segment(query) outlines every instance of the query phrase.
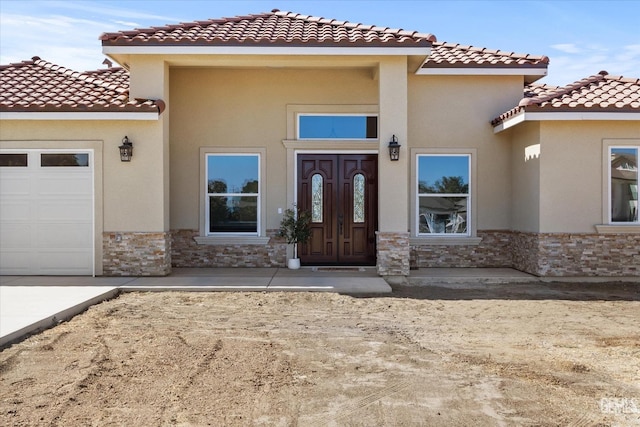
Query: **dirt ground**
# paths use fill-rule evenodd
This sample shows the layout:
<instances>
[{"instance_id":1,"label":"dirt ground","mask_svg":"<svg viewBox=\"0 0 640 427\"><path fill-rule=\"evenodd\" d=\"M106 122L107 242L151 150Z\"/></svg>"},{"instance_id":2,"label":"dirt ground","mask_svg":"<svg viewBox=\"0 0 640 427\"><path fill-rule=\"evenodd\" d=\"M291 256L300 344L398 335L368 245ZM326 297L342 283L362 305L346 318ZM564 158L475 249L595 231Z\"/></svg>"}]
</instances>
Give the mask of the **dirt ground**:
<instances>
[{"instance_id":1,"label":"dirt ground","mask_svg":"<svg viewBox=\"0 0 640 427\"><path fill-rule=\"evenodd\" d=\"M0 352L0 426L83 426L87 425L158 426L233 426L237 425L276 426L610 426L640 425L640 286L627 284L511 284L507 285L398 286L388 296L352 296L327 293L125 293L51 329L35 335Z\"/></svg>"}]
</instances>

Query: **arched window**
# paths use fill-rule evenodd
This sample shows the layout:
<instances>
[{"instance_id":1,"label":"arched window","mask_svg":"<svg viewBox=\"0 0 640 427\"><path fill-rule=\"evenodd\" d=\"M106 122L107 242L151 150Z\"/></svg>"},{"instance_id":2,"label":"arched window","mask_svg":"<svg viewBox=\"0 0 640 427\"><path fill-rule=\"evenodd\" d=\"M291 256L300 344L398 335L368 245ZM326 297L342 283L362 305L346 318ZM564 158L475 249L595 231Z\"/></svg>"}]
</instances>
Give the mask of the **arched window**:
<instances>
[{"instance_id":1,"label":"arched window","mask_svg":"<svg viewBox=\"0 0 640 427\"><path fill-rule=\"evenodd\" d=\"M323 179L322 175L318 174L314 174L312 177L312 222L317 223L323 222Z\"/></svg>"},{"instance_id":2,"label":"arched window","mask_svg":"<svg viewBox=\"0 0 640 427\"><path fill-rule=\"evenodd\" d=\"M359 173L354 176L353 181L353 223L365 223L365 178L363 174Z\"/></svg>"}]
</instances>

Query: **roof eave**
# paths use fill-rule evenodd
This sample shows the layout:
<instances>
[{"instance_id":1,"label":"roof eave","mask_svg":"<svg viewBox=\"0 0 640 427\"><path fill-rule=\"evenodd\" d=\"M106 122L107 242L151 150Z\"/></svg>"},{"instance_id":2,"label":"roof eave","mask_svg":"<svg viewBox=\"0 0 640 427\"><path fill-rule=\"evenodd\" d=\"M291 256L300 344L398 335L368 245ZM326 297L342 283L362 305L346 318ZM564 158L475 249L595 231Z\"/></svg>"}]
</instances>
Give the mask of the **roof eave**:
<instances>
[{"instance_id":1,"label":"roof eave","mask_svg":"<svg viewBox=\"0 0 640 427\"><path fill-rule=\"evenodd\" d=\"M530 67L522 66L510 67L506 66L498 67L492 67L477 65L479 66L451 67L421 67L416 71L415 75L448 75L453 76L476 75L474 76L483 75L504 76L517 75L524 76L526 83L531 83L544 77L547 75L547 67Z\"/></svg>"},{"instance_id":2,"label":"roof eave","mask_svg":"<svg viewBox=\"0 0 640 427\"><path fill-rule=\"evenodd\" d=\"M597 111L543 111L531 112L523 109L498 122L494 122L494 133L498 133L515 126L526 121L640 121L640 111L634 110L623 110L613 111L609 110Z\"/></svg>"},{"instance_id":3,"label":"roof eave","mask_svg":"<svg viewBox=\"0 0 640 427\"><path fill-rule=\"evenodd\" d=\"M102 120L106 120L110 121L114 120L137 121L158 121L161 114L157 111L74 111L18 111L6 110L0 112L0 120Z\"/></svg>"},{"instance_id":4,"label":"roof eave","mask_svg":"<svg viewBox=\"0 0 640 427\"><path fill-rule=\"evenodd\" d=\"M431 54L431 45L405 45L397 44L390 46L373 45L369 46L363 45L350 46L340 45L309 46L281 45L223 45L194 46L176 45L125 45L103 45L102 51L106 55L113 57L119 55L175 54L196 55L315 55L330 55L357 56L364 55L387 56L427 56Z\"/></svg>"}]
</instances>

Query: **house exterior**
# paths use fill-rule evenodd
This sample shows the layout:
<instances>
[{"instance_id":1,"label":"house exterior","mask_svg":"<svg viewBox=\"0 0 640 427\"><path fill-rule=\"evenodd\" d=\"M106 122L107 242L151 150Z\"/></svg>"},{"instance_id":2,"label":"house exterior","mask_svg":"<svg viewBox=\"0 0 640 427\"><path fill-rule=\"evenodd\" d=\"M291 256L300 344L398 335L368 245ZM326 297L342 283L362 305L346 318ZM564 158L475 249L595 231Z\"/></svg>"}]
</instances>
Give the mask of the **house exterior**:
<instances>
[{"instance_id":1,"label":"house exterior","mask_svg":"<svg viewBox=\"0 0 640 427\"><path fill-rule=\"evenodd\" d=\"M173 267L285 267L289 248L277 234L283 210L294 206L312 213L312 240L298 249L303 265L375 265L381 276L407 276L412 268L451 267L511 267L540 276L640 276L640 224L637 213L638 155L640 148L640 80L602 73L559 88L534 83L547 74L548 58L439 42L433 35L275 11L269 13L102 34L103 52L121 66L90 72L75 72L38 58L0 67L0 269L2 274L167 275ZM122 161L119 150L126 138L134 146L131 161ZM391 159L389 145L400 145L398 159Z\"/></svg>"}]
</instances>

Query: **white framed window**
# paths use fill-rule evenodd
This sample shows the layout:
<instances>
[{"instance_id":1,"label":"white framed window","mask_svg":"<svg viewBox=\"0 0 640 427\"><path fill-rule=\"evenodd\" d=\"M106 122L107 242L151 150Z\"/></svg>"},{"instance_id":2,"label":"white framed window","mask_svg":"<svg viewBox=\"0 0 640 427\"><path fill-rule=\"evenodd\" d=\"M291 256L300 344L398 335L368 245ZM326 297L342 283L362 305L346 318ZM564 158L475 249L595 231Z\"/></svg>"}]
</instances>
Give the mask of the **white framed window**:
<instances>
[{"instance_id":1,"label":"white framed window","mask_svg":"<svg viewBox=\"0 0 640 427\"><path fill-rule=\"evenodd\" d=\"M205 171L204 236L232 235L249 236L260 236L261 230L261 190L262 186L261 169L261 153L206 153L204 161Z\"/></svg>"},{"instance_id":2,"label":"white framed window","mask_svg":"<svg viewBox=\"0 0 640 427\"><path fill-rule=\"evenodd\" d=\"M415 186L416 192L416 237L430 236L449 237L451 236L464 237L471 236L472 205L471 201L472 181L472 154L460 154L439 153L435 154L416 154L416 182Z\"/></svg>"},{"instance_id":3,"label":"white framed window","mask_svg":"<svg viewBox=\"0 0 640 427\"><path fill-rule=\"evenodd\" d=\"M296 139L301 140L378 140L378 116L374 114L329 113L300 113L296 115L297 121L296 126L297 132Z\"/></svg>"},{"instance_id":4,"label":"white framed window","mask_svg":"<svg viewBox=\"0 0 640 427\"><path fill-rule=\"evenodd\" d=\"M638 210L638 188L639 184L638 159L640 152L640 145L610 145L607 150L608 188L608 223L614 225L640 225Z\"/></svg>"},{"instance_id":5,"label":"white framed window","mask_svg":"<svg viewBox=\"0 0 640 427\"><path fill-rule=\"evenodd\" d=\"M28 167L29 164L28 159L28 153L16 152L18 153L0 153L0 167Z\"/></svg>"}]
</instances>

